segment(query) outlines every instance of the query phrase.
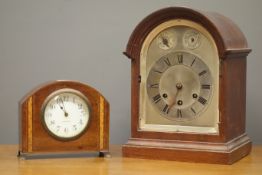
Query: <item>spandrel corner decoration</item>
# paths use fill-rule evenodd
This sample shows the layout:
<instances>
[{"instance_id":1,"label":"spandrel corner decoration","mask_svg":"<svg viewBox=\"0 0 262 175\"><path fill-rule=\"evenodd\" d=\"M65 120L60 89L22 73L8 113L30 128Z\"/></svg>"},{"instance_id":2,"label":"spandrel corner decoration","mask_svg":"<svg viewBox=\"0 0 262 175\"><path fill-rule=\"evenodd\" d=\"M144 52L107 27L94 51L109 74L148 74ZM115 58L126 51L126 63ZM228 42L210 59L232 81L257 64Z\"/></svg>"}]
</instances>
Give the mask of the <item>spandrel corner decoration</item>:
<instances>
[{"instance_id":1,"label":"spandrel corner decoration","mask_svg":"<svg viewBox=\"0 0 262 175\"><path fill-rule=\"evenodd\" d=\"M152 13L140 22L134 30L129 40L124 54L132 60L132 87L131 98L132 102L131 129L131 137L122 149L123 156L130 157L213 163L224 164L231 164L247 155L251 149L251 142L245 131L246 59L251 50L248 46L245 37L236 24L229 19L217 13L200 11L183 7L169 7Z\"/></svg>"}]
</instances>

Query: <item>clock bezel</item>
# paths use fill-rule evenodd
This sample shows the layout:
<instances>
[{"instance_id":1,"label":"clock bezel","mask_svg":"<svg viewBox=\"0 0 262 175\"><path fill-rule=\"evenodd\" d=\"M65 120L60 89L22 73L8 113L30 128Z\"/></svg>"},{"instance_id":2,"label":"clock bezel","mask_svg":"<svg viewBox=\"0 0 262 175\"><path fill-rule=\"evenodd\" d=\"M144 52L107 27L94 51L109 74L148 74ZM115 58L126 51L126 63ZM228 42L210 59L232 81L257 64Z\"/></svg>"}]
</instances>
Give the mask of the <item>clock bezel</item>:
<instances>
[{"instance_id":1,"label":"clock bezel","mask_svg":"<svg viewBox=\"0 0 262 175\"><path fill-rule=\"evenodd\" d=\"M49 95L47 97L43 103L42 107L41 108L41 120L42 124L48 133L50 135L56 139L62 141L71 141L77 139L83 135L88 128L90 123L92 119L92 109L90 103L90 102L86 96L82 93L81 92L71 88L63 88L58 90L57 90L53 92ZM86 105L89 113L89 117L86 125L82 131L76 135L71 137L60 137L52 132L53 131L50 131L45 121L44 117L46 107L51 99L57 95L61 94L63 93L69 93L77 95L80 98L82 98Z\"/></svg>"}]
</instances>

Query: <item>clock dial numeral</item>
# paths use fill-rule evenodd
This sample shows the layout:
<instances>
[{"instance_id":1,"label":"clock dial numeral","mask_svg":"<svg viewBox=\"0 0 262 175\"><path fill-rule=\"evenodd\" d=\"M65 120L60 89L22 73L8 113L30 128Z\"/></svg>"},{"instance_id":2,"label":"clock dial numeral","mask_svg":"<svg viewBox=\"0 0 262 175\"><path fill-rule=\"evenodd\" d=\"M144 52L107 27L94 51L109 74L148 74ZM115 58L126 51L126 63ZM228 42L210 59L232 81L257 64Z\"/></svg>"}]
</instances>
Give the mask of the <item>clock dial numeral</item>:
<instances>
[{"instance_id":1,"label":"clock dial numeral","mask_svg":"<svg viewBox=\"0 0 262 175\"><path fill-rule=\"evenodd\" d=\"M167 66L171 66L171 64L167 56L163 61L164 61L164 62Z\"/></svg>"},{"instance_id":2,"label":"clock dial numeral","mask_svg":"<svg viewBox=\"0 0 262 175\"><path fill-rule=\"evenodd\" d=\"M62 126L57 125L59 126L56 126L56 132L59 132L61 127Z\"/></svg>"},{"instance_id":3,"label":"clock dial numeral","mask_svg":"<svg viewBox=\"0 0 262 175\"><path fill-rule=\"evenodd\" d=\"M196 112L194 108L192 107L190 108L193 113L196 114Z\"/></svg>"},{"instance_id":4,"label":"clock dial numeral","mask_svg":"<svg viewBox=\"0 0 262 175\"><path fill-rule=\"evenodd\" d=\"M178 54L177 56L178 62L179 64L183 64L183 54Z\"/></svg>"},{"instance_id":5,"label":"clock dial numeral","mask_svg":"<svg viewBox=\"0 0 262 175\"><path fill-rule=\"evenodd\" d=\"M161 74L164 73L158 70L154 70L154 72Z\"/></svg>"},{"instance_id":6,"label":"clock dial numeral","mask_svg":"<svg viewBox=\"0 0 262 175\"><path fill-rule=\"evenodd\" d=\"M57 98L56 103L57 104L59 104L63 102L61 98L59 98L61 97Z\"/></svg>"},{"instance_id":7,"label":"clock dial numeral","mask_svg":"<svg viewBox=\"0 0 262 175\"><path fill-rule=\"evenodd\" d=\"M206 104L207 100L204 98L200 96L198 99L198 103L199 102L204 105Z\"/></svg>"},{"instance_id":8,"label":"clock dial numeral","mask_svg":"<svg viewBox=\"0 0 262 175\"><path fill-rule=\"evenodd\" d=\"M51 116L52 118L52 113L47 113L46 116L50 118Z\"/></svg>"},{"instance_id":9,"label":"clock dial numeral","mask_svg":"<svg viewBox=\"0 0 262 175\"><path fill-rule=\"evenodd\" d=\"M179 109L177 109L177 116L178 118L182 118L182 111Z\"/></svg>"},{"instance_id":10,"label":"clock dial numeral","mask_svg":"<svg viewBox=\"0 0 262 175\"><path fill-rule=\"evenodd\" d=\"M81 113L83 116L86 115L86 111L82 110Z\"/></svg>"},{"instance_id":11,"label":"clock dial numeral","mask_svg":"<svg viewBox=\"0 0 262 175\"><path fill-rule=\"evenodd\" d=\"M55 123L55 121L53 119L51 122L50 120L50 125L54 125Z\"/></svg>"},{"instance_id":12,"label":"clock dial numeral","mask_svg":"<svg viewBox=\"0 0 262 175\"><path fill-rule=\"evenodd\" d=\"M63 102L65 102L69 101L69 96L63 96Z\"/></svg>"},{"instance_id":13,"label":"clock dial numeral","mask_svg":"<svg viewBox=\"0 0 262 175\"><path fill-rule=\"evenodd\" d=\"M50 104L50 108L53 109L55 109L55 105L54 104Z\"/></svg>"},{"instance_id":14,"label":"clock dial numeral","mask_svg":"<svg viewBox=\"0 0 262 175\"><path fill-rule=\"evenodd\" d=\"M83 107L84 106L80 103L79 105L78 103L78 109L82 109Z\"/></svg>"},{"instance_id":15,"label":"clock dial numeral","mask_svg":"<svg viewBox=\"0 0 262 175\"><path fill-rule=\"evenodd\" d=\"M194 65L196 58L194 58L194 60L192 62L190 66L192 67Z\"/></svg>"},{"instance_id":16,"label":"clock dial numeral","mask_svg":"<svg viewBox=\"0 0 262 175\"><path fill-rule=\"evenodd\" d=\"M164 113L168 114L169 112L169 106L166 104L162 110Z\"/></svg>"},{"instance_id":17,"label":"clock dial numeral","mask_svg":"<svg viewBox=\"0 0 262 175\"><path fill-rule=\"evenodd\" d=\"M76 130L77 130L77 126L75 125L73 125L73 129Z\"/></svg>"},{"instance_id":18,"label":"clock dial numeral","mask_svg":"<svg viewBox=\"0 0 262 175\"><path fill-rule=\"evenodd\" d=\"M152 84L151 83L150 88L159 88L159 84L157 83L156 84Z\"/></svg>"},{"instance_id":19,"label":"clock dial numeral","mask_svg":"<svg viewBox=\"0 0 262 175\"><path fill-rule=\"evenodd\" d=\"M207 73L207 72L208 71L204 70L197 75L201 76Z\"/></svg>"},{"instance_id":20,"label":"clock dial numeral","mask_svg":"<svg viewBox=\"0 0 262 175\"><path fill-rule=\"evenodd\" d=\"M67 133L68 132L68 128L64 128L64 132Z\"/></svg>"},{"instance_id":21,"label":"clock dial numeral","mask_svg":"<svg viewBox=\"0 0 262 175\"><path fill-rule=\"evenodd\" d=\"M82 125L83 125L83 121L84 120L80 119L79 124Z\"/></svg>"},{"instance_id":22,"label":"clock dial numeral","mask_svg":"<svg viewBox=\"0 0 262 175\"><path fill-rule=\"evenodd\" d=\"M158 94L157 95L153 97L153 101L156 103L157 103L161 100L161 96L162 95Z\"/></svg>"},{"instance_id":23,"label":"clock dial numeral","mask_svg":"<svg viewBox=\"0 0 262 175\"><path fill-rule=\"evenodd\" d=\"M211 85L207 84L202 84L201 87L203 89L210 89Z\"/></svg>"}]
</instances>

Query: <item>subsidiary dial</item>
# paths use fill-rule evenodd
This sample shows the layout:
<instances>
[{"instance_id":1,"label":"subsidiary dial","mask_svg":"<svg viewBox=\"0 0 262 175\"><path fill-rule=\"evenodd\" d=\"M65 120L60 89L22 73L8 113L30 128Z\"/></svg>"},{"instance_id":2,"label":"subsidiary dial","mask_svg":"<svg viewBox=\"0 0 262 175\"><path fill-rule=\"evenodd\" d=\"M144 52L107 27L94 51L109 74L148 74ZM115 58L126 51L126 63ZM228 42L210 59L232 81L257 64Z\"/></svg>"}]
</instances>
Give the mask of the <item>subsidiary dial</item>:
<instances>
[{"instance_id":1,"label":"subsidiary dial","mask_svg":"<svg viewBox=\"0 0 262 175\"><path fill-rule=\"evenodd\" d=\"M195 55L185 52L173 52L162 57L153 65L149 73L147 80L147 92L151 102L155 109L158 110L161 115L169 119L182 121L195 118L208 106L212 92L212 77L208 67L200 58Z\"/></svg>"},{"instance_id":2,"label":"subsidiary dial","mask_svg":"<svg viewBox=\"0 0 262 175\"><path fill-rule=\"evenodd\" d=\"M195 30L189 29L191 30L187 30L184 34L183 39L183 43L184 47L188 48L189 49L195 49L199 47L201 43L201 36L199 32Z\"/></svg>"},{"instance_id":3,"label":"subsidiary dial","mask_svg":"<svg viewBox=\"0 0 262 175\"><path fill-rule=\"evenodd\" d=\"M175 33L174 33L167 31L163 31L165 32L161 32L158 36L157 39L157 43L160 49L167 50L173 48L175 45L176 44Z\"/></svg>"}]
</instances>

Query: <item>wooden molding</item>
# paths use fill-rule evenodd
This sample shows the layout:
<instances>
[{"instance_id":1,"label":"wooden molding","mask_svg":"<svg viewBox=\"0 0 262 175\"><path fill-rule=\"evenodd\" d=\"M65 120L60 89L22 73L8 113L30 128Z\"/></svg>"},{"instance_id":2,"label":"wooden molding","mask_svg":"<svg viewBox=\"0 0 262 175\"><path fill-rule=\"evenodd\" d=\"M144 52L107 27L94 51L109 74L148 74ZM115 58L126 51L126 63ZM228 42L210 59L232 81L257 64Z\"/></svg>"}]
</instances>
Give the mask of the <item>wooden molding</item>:
<instances>
[{"instance_id":1,"label":"wooden molding","mask_svg":"<svg viewBox=\"0 0 262 175\"><path fill-rule=\"evenodd\" d=\"M124 157L132 157L143 158L156 159L171 160L193 162L213 163L222 164L231 164L235 162L250 153L251 147L251 140L244 134L228 142L224 143L217 143L207 142L209 143L201 142L196 142L173 140L160 140L135 138L129 139L128 143L122 147Z\"/></svg>"}]
</instances>

